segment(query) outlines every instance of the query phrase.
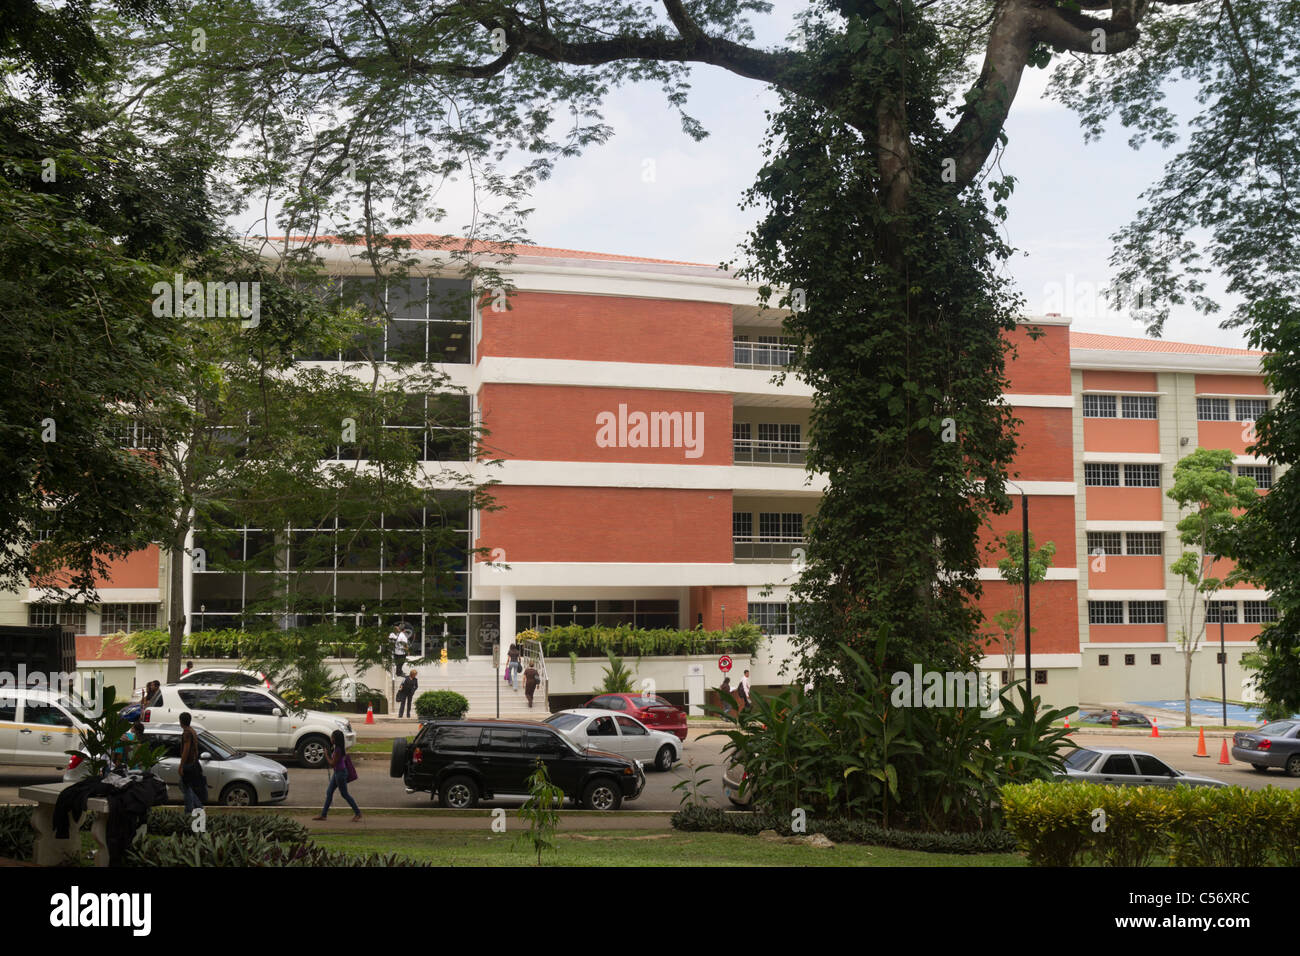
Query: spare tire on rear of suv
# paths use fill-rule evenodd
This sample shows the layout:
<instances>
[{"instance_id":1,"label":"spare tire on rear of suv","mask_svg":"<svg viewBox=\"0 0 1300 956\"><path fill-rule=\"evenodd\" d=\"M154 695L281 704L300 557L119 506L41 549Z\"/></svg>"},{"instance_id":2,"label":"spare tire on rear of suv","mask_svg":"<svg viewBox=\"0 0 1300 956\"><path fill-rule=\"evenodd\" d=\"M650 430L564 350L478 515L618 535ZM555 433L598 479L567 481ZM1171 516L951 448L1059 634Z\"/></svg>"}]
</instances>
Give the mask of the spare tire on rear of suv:
<instances>
[{"instance_id":1,"label":"spare tire on rear of suv","mask_svg":"<svg viewBox=\"0 0 1300 956\"><path fill-rule=\"evenodd\" d=\"M400 737L393 739L390 763L390 776L394 778L400 778L404 776L406 768L408 747L406 738Z\"/></svg>"}]
</instances>

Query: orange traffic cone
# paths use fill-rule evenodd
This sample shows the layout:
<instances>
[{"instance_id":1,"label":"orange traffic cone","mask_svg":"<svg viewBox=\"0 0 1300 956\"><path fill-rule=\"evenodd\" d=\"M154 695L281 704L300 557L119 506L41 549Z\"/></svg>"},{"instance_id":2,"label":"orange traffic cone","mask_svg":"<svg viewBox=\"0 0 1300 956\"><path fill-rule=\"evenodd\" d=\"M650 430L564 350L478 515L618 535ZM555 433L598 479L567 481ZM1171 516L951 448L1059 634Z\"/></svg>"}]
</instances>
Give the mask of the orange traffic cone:
<instances>
[{"instance_id":1,"label":"orange traffic cone","mask_svg":"<svg viewBox=\"0 0 1300 956\"><path fill-rule=\"evenodd\" d=\"M1209 757L1206 747L1204 731L1203 725L1200 729L1198 746L1194 756L1199 757Z\"/></svg>"},{"instance_id":2,"label":"orange traffic cone","mask_svg":"<svg viewBox=\"0 0 1300 956\"><path fill-rule=\"evenodd\" d=\"M1158 723L1158 718L1153 716L1152 721L1152 732L1150 736L1153 738L1159 738Z\"/></svg>"},{"instance_id":3,"label":"orange traffic cone","mask_svg":"<svg viewBox=\"0 0 1300 956\"><path fill-rule=\"evenodd\" d=\"M1223 740L1220 758L1218 762L1221 765L1231 765L1226 738Z\"/></svg>"},{"instance_id":4,"label":"orange traffic cone","mask_svg":"<svg viewBox=\"0 0 1300 956\"><path fill-rule=\"evenodd\" d=\"M1068 715L1065 719L1064 729L1066 733L1072 732L1071 731Z\"/></svg>"},{"instance_id":5,"label":"orange traffic cone","mask_svg":"<svg viewBox=\"0 0 1300 956\"><path fill-rule=\"evenodd\" d=\"M371 702L368 706L367 712L365 720L365 724L374 724L375 722L373 712L373 705Z\"/></svg>"}]
</instances>

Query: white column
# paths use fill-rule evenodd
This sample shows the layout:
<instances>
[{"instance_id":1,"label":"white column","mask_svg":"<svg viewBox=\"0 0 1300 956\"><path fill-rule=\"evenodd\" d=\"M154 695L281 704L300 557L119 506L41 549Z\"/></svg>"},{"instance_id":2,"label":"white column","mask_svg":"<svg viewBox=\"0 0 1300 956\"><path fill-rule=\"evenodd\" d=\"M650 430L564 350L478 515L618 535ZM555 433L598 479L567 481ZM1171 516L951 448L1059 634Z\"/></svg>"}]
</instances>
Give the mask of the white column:
<instances>
[{"instance_id":1,"label":"white column","mask_svg":"<svg viewBox=\"0 0 1300 956\"><path fill-rule=\"evenodd\" d=\"M516 637L516 599L513 587L502 586L500 590L500 628L501 660L505 660L507 650Z\"/></svg>"}]
</instances>

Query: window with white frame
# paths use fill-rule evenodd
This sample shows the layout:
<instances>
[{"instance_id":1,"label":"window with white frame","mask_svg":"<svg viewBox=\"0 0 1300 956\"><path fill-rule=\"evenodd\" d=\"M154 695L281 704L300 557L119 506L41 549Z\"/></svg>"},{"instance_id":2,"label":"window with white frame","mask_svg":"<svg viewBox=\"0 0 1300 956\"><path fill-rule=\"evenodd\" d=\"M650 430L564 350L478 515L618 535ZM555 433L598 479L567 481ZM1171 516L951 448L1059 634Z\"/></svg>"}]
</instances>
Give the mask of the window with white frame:
<instances>
[{"instance_id":1,"label":"window with white frame","mask_svg":"<svg viewBox=\"0 0 1300 956\"><path fill-rule=\"evenodd\" d=\"M1133 601L1089 601L1089 625L1148 624L1165 624L1165 601L1155 601L1137 600Z\"/></svg>"},{"instance_id":2,"label":"window with white frame","mask_svg":"<svg viewBox=\"0 0 1300 956\"><path fill-rule=\"evenodd\" d=\"M1248 399L1240 398L1235 400L1235 420L1241 422L1256 421L1269 410L1269 399Z\"/></svg>"},{"instance_id":3,"label":"window with white frame","mask_svg":"<svg viewBox=\"0 0 1300 956\"><path fill-rule=\"evenodd\" d=\"M733 422L733 441L748 441L752 439L752 427L750 423L741 423Z\"/></svg>"},{"instance_id":4,"label":"window with white frame","mask_svg":"<svg viewBox=\"0 0 1300 956\"><path fill-rule=\"evenodd\" d=\"M1243 622L1248 623L1257 623L1276 622L1279 618L1278 609L1266 601L1243 601Z\"/></svg>"},{"instance_id":5,"label":"window with white frame","mask_svg":"<svg viewBox=\"0 0 1300 956\"><path fill-rule=\"evenodd\" d=\"M1123 601L1089 601L1088 605L1089 625L1124 624Z\"/></svg>"},{"instance_id":6,"label":"window with white frame","mask_svg":"<svg viewBox=\"0 0 1300 956\"><path fill-rule=\"evenodd\" d=\"M30 626L44 627L57 625L73 627L79 633L84 633L86 625L86 609L84 604L33 603L28 606L28 622Z\"/></svg>"},{"instance_id":7,"label":"window with white frame","mask_svg":"<svg viewBox=\"0 0 1300 956\"><path fill-rule=\"evenodd\" d=\"M1119 464L1085 463L1084 467L1085 481L1085 486L1102 486L1117 487L1120 483L1120 471Z\"/></svg>"},{"instance_id":8,"label":"window with white frame","mask_svg":"<svg viewBox=\"0 0 1300 956\"><path fill-rule=\"evenodd\" d=\"M1165 624L1165 601L1128 601L1128 624Z\"/></svg>"},{"instance_id":9,"label":"window with white frame","mask_svg":"<svg viewBox=\"0 0 1300 956\"><path fill-rule=\"evenodd\" d=\"M1128 419L1142 419L1153 420L1158 418L1157 396L1137 396L1128 395L1122 396L1121 403L1122 417Z\"/></svg>"},{"instance_id":10,"label":"window with white frame","mask_svg":"<svg viewBox=\"0 0 1300 956\"><path fill-rule=\"evenodd\" d=\"M733 512L733 538L737 539L750 540L753 536L753 514L748 512Z\"/></svg>"},{"instance_id":11,"label":"window with white frame","mask_svg":"<svg viewBox=\"0 0 1300 956\"><path fill-rule=\"evenodd\" d=\"M1273 486L1273 466L1255 466L1241 465L1237 469L1239 476L1248 477L1254 480L1258 489L1267 489Z\"/></svg>"},{"instance_id":12,"label":"window with white frame","mask_svg":"<svg viewBox=\"0 0 1300 956\"><path fill-rule=\"evenodd\" d=\"M101 621L100 634L110 634L120 632L133 633L137 631L157 628L158 618L158 604L139 604L116 603L102 605L100 611Z\"/></svg>"},{"instance_id":13,"label":"window with white frame","mask_svg":"<svg viewBox=\"0 0 1300 956\"><path fill-rule=\"evenodd\" d=\"M748 606L748 620L759 627L765 635L792 635L796 633L789 603L781 602L750 602Z\"/></svg>"},{"instance_id":14,"label":"window with white frame","mask_svg":"<svg viewBox=\"0 0 1300 956\"><path fill-rule=\"evenodd\" d=\"M1087 550L1090 555L1104 554L1109 555L1121 555L1122 549L1121 532L1095 532L1089 531L1087 535Z\"/></svg>"},{"instance_id":15,"label":"window with white frame","mask_svg":"<svg viewBox=\"0 0 1300 956\"><path fill-rule=\"evenodd\" d=\"M1153 487L1157 488L1161 486L1161 466L1157 464L1125 464L1124 469L1124 485L1130 487Z\"/></svg>"},{"instance_id":16,"label":"window with white frame","mask_svg":"<svg viewBox=\"0 0 1300 956\"><path fill-rule=\"evenodd\" d=\"M1093 418L1117 418L1117 401L1115 395L1104 395L1084 394L1083 399L1083 416Z\"/></svg>"},{"instance_id":17,"label":"window with white frame","mask_svg":"<svg viewBox=\"0 0 1300 956\"><path fill-rule=\"evenodd\" d=\"M1209 398L1197 397L1197 419L1203 421L1229 421L1229 400L1225 398Z\"/></svg>"},{"instance_id":18,"label":"window with white frame","mask_svg":"<svg viewBox=\"0 0 1300 956\"><path fill-rule=\"evenodd\" d=\"M1233 601L1211 601L1206 603L1206 614L1205 619L1207 623L1238 623L1238 617L1237 603Z\"/></svg>"},{"instance_id":19,"label":"window with white frame","mask_svg":"<svg viewBox=\"0 0 1300 956\"><path fill-rule=\"evenodd\" d=\"M1126 554L1138 556L1150 556L1163 554L1163 532L1127 532L1125 536L1126 540Z\"/></svg>"}]
</instances>

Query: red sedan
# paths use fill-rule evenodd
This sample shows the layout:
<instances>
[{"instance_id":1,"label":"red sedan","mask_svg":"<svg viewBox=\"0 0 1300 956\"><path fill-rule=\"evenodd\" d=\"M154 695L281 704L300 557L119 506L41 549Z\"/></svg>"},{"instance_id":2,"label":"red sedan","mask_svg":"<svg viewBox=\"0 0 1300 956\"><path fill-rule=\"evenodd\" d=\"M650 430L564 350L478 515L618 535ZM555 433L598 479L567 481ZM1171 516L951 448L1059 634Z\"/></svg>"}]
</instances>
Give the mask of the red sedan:
<instances>
[{"instance_id":1,"label":"red sedan","mask_svg":"<svg viewBox=\"0 0 1300 956\"><path fill-rule=\"evenodd\" d=\"M582 706L589 708L598 708L626 714L635 718L652 729L673 734L684 741L687 735L687 713L660 696L647 696L631 693L614 693L596 696Z\"/></svg>"}]
</instances>

